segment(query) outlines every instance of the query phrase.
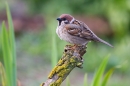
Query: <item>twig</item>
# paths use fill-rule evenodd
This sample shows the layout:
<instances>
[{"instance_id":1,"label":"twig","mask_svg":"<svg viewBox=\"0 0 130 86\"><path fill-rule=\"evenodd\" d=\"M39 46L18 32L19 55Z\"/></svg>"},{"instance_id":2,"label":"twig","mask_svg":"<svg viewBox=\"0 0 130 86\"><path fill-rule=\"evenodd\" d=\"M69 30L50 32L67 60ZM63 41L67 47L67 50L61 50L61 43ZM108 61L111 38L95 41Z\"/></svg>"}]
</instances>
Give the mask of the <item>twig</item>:
<instances>
[{"instance_id":1,"label":"twig","mask_svg":"<svg viewBox=\"0 0 130 86\"><path fill-rule=\"evenodd\" d=\"M75 67L82 68L83 61L82 57L86 52L86 46L69 45L68 45L66 45L64 50L62 58L61 58L57 64L50 73L48 77L48 80L40 85L41 86L60 86L61 84L66 78L69 74Z\"/></svg>"}]
</instances>

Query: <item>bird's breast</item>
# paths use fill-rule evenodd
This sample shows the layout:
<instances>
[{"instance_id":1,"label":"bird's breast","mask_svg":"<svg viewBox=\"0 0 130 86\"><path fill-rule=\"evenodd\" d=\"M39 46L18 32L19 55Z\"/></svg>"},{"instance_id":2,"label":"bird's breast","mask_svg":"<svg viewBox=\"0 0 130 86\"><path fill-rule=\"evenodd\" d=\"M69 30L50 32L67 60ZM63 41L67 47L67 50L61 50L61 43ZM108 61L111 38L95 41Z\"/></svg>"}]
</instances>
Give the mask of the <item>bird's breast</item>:
<instances>
[{"instance_id":1,"label":"bird's breast","mask_svg":"<svg viewBox=\"0 0 130 86\"><path fill-rule=\"evenodd\" d=\"M56 32L60 39L62 40L66 40L67 35L68 37L67 32L64 27L57 27Z\"/></svg>"}]
</instances>

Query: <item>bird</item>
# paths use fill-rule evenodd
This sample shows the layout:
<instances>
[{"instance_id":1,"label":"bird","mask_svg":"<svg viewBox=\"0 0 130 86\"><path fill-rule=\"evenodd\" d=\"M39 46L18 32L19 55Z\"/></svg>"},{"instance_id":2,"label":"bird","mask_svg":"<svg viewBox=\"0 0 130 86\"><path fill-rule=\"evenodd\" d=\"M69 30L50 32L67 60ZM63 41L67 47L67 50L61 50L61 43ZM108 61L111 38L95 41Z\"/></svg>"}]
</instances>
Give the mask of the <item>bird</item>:
<instances>
[{"instance_id":1,"label":"bird","mask_svg":"<svg viewBox=\"0 0 130 86\"><path fill-rule=\"evenodd\" d=\"M86 46L88 43L89 42L94 41L103 43L111 47L113 47L112 45L98 37L95 33L94 35L94 31L93 33L92 30L83 22L76 19L72 16L69 14L64 14L60 15L57 19L58 21L58 27L57 25L56 32L57 34L60 39L70 43L73 44L78 45L82 45Z\"/></svg>"}]
</instances>

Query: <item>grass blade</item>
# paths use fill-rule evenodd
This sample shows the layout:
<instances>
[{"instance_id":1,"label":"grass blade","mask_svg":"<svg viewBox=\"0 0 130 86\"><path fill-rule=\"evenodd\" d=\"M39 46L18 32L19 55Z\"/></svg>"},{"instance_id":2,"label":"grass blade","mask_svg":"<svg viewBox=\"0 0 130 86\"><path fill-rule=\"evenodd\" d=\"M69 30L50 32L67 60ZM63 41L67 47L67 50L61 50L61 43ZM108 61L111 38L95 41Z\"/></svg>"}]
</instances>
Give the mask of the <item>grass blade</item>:
<instances>
[{"instance_id":1,"label":"grass blade","mask_svg":"<svg viewBox=\"0 0 130 86\"><path fill-rule=\"evenodd\" d=\"M9 40L10 38L10 43L11 49L13 53L12 52L14 58L15 56L16 58L15 54L16 56L15 51L16 51L15 48L15 40L14 29L11 15L8 4L6 2L6 10L8 22L9 28L9 38L10 36Z\"/></svg>"},{"instance_id":2,"label":"grass blade","mask_svg":"<svg viewBox=\"0 0 130 86\"><path fill-rule=\"evenodd\" d=\"M11 15L9 7L7 3L6 4L6 9L8 21L9 29L9 37L10 47L10 51L12 55L12 67L11 65L12 72L13 86L16 86L16 53L15 44L15 40L14 29Z\"/></svg>"},{"instance_id":3,"label":"grass blade","mask_svg":"<svg viewBox=\"0 0 130 86\"><path fill-rule=\"evenodd\" d=\"M56 37L55 29L51 29L55 27L54 26L55 22L54 24L55 21L51 21L49 25L48 24L48 28L52 28L48 30L50 31L48 32L51 32L52 40L52 44L51 42L52 46L52 55L51 60L52 64L52 68L57 64L58 58L57 46Z\"/></svg>"},{"instance_id":4,"label":"grass blade","mask_svg":"<svg viewBox=\"0 0 130 86\"><path fill-rule=\"evenodd\" d=\"M2 86L7 86L7 83L6 80L7 82L6 78L5 71L3 66L1 62L0 63L0 77L1 75L0 79L1 77Z\"/></svg>"},{"instance_id":5,"label":"grass blade","mask_svg":"<svg viewBox=\"0 0 130 86\"><path fill-rule=\"evenodd\" d=\"M3 58L4 60L5 70L7 78L7 86L16 86L16 55L15 44L14 29L12 21L12 19L9 8L7 2L6 5L6 9L8 21L9 27L8 31L3 21L2 26L2 37L1 35L2 43Z\"/></svg>"},{"instance_id":6,"label":"grass blade","mask_svg":"<svg viewBox=\"0 0 130 86\"><path fill-rule=\"evenodd\" d=\"M87 73L85 73L84 78L84 85L82 86L87 86Z\"/></svg>"},{"instance_id":7,"label":"grass blade","mask_svg":"<svg viewBox=\"0 0 130 86\"><path fill-rule=\"evenodd\" d=\"M102 85L100 86L106 86L107 83L109 79L113 73L116 68L121 68L122 66L127 64L127 61L124 61L123 63L112 68L106 73L104 78L102 82Z\"/></svg>"},{"instance_id":8,"label":"grass blade","mask_svg":"<svg viewBox=\"0 0 130 86\"><path fill-rule=\"evenodd\" d=\"M111 68L106 74L102 82L102 85L100 86L106 86L107 83L109 79L113 73L114 72L114 68Z\"/></svg>"},{"instance_id":9,"label":"grass blade","mask_svg":"<svg viewBox=\"0 0 130 86\"><path fill-rule=\"evenodd\" d=\"M101 86L101 79L105 69L106 65L108 61L109 55L106 57L105 57L103 61L96 72L96 73L93 80L92 85L93 86Z\"/></svg>"},{"instance_id":10,"label":"grass blade","mask_svg":"<svg viewBox=\"0 0 130 86\"><path fill-rule=\"evenodd\" d=\"M10 84L13 83L9 80L11 80L11 76L12 72L11 65L10 64L12 60L11 56L10 47L9 49L9 44L8 33L4 23L3 21L2 26L2 45L3 55L4 63L6 71L6 74L8 78L7 79L7 85L9 86L9 85L13 86Z\"/></svg>"}]
</instances>

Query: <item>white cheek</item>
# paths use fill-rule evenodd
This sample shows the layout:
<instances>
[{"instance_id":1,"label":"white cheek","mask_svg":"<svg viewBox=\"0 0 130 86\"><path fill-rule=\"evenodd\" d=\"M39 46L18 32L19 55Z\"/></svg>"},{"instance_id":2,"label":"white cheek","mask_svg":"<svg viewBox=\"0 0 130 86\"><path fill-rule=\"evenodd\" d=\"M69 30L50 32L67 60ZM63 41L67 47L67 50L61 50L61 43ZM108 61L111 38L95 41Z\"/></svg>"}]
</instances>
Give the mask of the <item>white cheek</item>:
<instances>
[{"instance_id":1,"label":"white cheek","mask_svg":"<svg viewBox=\"0 0 130 86\"><path fill-rule=\"evenodd\" d=\"M63 20L61 23L61 26L65 24Z\"/></svg>"}]
</instances>

